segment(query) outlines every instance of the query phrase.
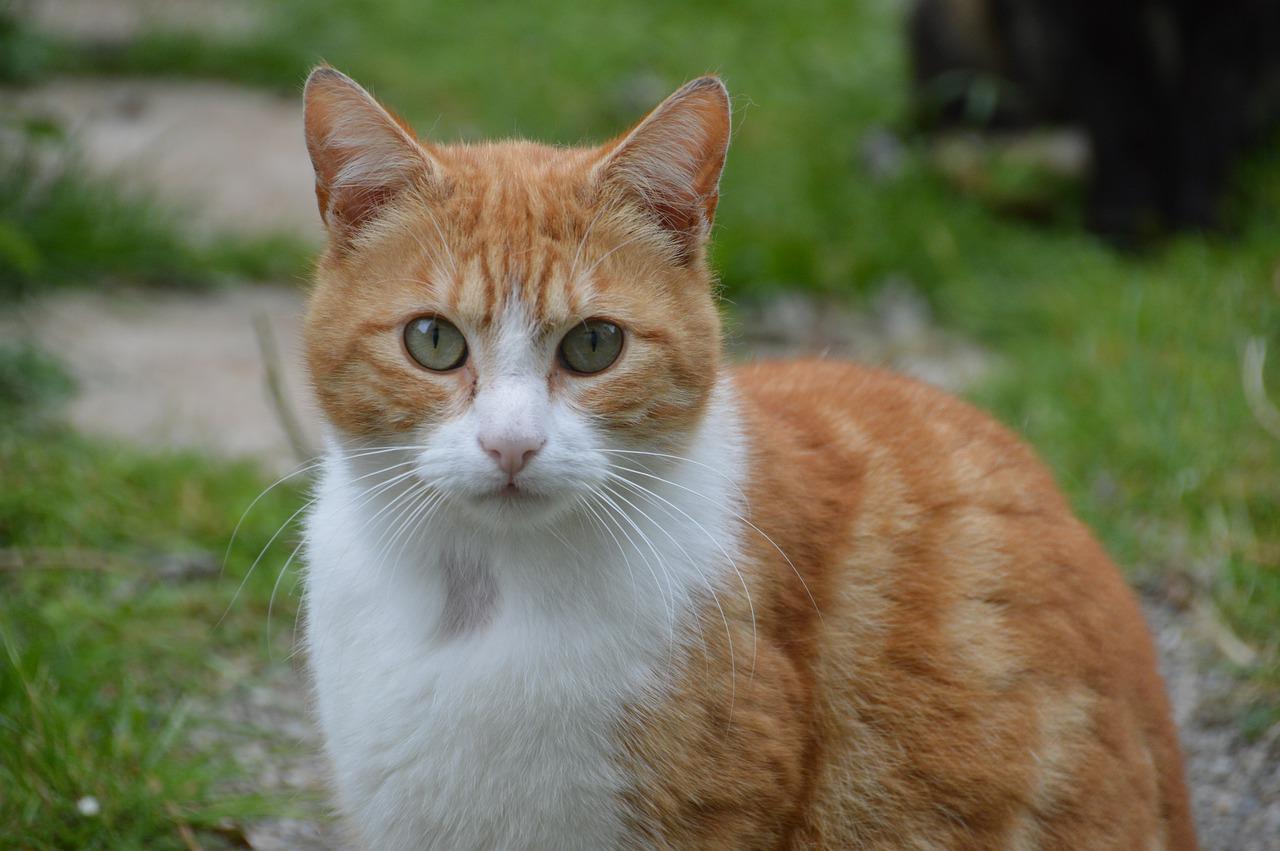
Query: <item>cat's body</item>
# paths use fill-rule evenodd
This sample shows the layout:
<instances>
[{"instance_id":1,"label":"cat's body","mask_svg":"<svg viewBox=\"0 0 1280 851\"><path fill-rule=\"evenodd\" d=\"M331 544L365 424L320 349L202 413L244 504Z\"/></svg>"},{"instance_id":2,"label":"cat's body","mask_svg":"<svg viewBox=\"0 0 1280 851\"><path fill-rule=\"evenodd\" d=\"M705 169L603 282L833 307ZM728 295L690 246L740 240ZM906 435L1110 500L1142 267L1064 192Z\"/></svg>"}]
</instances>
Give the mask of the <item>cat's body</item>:
<instances>
[{"instance_id":1,"label":"cat's body","mask_svg":"<svg viewBox=\"0 0 1280 851\"><path fill-rule=\"evenodd\" d=\"M980 412L920 383L828 361L726 368L702 249L728 134L727 100L718 82L702 79L681 90L626 136L600 149L558 149L520 143L451 148L422 146L350 81L325 69L308 86L308 137L331 238L308 320L309 363L332 430L327 465L308 524L307 642L339 807L368 849L566 848L1194 849L1175 737L1141 615L1119 575L1025 447ZM626 340L592 362L615 331Z\"/></svg>"}]
</instances>

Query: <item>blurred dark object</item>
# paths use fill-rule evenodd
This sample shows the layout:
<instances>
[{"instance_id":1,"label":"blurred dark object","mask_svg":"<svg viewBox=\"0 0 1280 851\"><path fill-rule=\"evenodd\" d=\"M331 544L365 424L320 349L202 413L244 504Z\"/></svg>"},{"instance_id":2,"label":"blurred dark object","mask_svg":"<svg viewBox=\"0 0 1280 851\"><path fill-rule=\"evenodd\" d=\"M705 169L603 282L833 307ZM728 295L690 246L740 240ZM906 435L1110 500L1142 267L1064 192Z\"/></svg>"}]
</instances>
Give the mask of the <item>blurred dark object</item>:
<instances>
[{"instance_id":1,"label":"blurred dark object","mask_svg":"<svg viewBox=\"0 0 1280 851\"><path fill-rule=\"evenodd\" d=\"M1051 122L1079 123L1089 137L1092 157L1087 213L1090 228L1124 243L1167 231L1221 227L1223 195L1234 164L1255 140L1280 119L1280 0L1130 0L1116 3L1099 0L917 0L909 26L915 85L921 118L931 127L967 124L996 129Z\"/></svg>"}]
</instances>

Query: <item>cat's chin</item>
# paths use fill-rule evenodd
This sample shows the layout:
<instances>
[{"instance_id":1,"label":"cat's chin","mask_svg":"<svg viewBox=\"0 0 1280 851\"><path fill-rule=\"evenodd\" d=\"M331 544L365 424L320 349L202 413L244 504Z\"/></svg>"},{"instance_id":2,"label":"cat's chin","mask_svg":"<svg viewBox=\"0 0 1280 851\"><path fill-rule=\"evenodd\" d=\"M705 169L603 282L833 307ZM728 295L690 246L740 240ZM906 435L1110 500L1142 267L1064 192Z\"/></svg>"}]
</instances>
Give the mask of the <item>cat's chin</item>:
<instances>
[{"instance_id":1,"label":"cat's chin","mask_svg":"<svg viewBox=\"0 0 1280 851\"><path fill-rule=\"evenodd\" d=\"M472 496L462 501L463 509L469 517L484 525L509 531L544 526L554 522L566 514L573 500L567 495L539 492L507 486L500 489Z\"/></svg>"}]
</instances>

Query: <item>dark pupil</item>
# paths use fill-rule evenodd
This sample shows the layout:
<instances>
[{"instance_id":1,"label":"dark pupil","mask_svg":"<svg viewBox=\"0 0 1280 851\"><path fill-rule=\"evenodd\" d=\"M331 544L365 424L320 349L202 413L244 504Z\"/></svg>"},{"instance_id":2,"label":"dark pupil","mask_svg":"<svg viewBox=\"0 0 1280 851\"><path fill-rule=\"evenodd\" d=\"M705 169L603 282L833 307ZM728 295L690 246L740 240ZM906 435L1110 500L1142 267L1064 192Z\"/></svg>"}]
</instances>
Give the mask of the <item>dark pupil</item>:
<instances>
[{"instance_id":1,"label":"dark pupil","mask_svg":"<svg viewBox=\"0 0 1280 851\"><path fill-rule=\"evenodd\" d=\"M433 322L430 323L431 331L431 336L433 348L438 348L440 332L438 323Z\"/></svg>"},{"instance_id":2,"label":"dark pupil","mask_svg":"<svg viewBox=\"0 0 1280 851\"><path fill-rule=\"evenodd\" d=\"M590 329L590 345L593 352L597 351L599 335L595 329Z\"/></svg>"}]
</instances>

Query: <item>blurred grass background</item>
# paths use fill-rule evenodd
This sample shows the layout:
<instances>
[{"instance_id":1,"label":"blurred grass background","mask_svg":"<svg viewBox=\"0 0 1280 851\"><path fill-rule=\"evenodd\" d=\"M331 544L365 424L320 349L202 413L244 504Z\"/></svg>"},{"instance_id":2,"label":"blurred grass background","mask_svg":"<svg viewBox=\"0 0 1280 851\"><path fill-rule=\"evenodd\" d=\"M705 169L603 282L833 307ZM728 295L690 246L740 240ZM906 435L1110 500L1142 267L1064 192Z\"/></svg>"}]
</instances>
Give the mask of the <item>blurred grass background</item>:
<instances>
[{"instance_id":1,"label":"blurred grass background","mask_svg":"<svg viewBox=\"0 0 1280 851\"><path fill-rule=\"evenodd\" d=\"M1280 683L1280 443L1254 420L1242 391L1241 352L1250 338L1280 348L1280 157L1261 155L1240 171L1227 236L1184 236L1142 254L1119 254L1081 231L1077 187L1034 175L1001 175L963 192L933 165L927 142L912 135L900 1L570 4L262 0L254 27L239 33L150 32L122 43L88 45L30 31L13 13L0 15L0 76L15 87L66 74L217 78L296 94L311 64L327 60L367 85L430 138L446 141L513 135L570 143L612 136L682 81L706 71L721 73L735 96L735 131L715 234L715 261L731 304L792 288L857 302L891 279L906 279L927 298L941 325L968 335L998 356L1001 366L970 395L1028 438L1050 463L1076 506L1138 583L1190 581L1259 655L1246 674L1269 689ZM302 502L301 490L284 486L253 509L223 578L195 577L177 584L144 582L151 554L222 550L240 513L267 482L261 471L192 454L155 454L73 434L49 413L69 387L55 357L6 343L0 359L0 550L26 556L75 548L113 555L131 569L94 570L70 564L1 573L0 731L21 747L0 752L0 846L35 848L184 848L175 824L208 831L266 805L218 792L232 767L184 742L180 706L228 686L232 658L261 665L267 600L289 547L267 540ZM230 237L197 243L176 228L166 208L81 171L71 151L53 175L32 166L26 143L6 143L0 163L0 299L33 298L54 287L245 285L244 279L291 279L305 263L305 247L273 238ZM868 171L859 152L868 133L887 131L905 139L900 164L890 176ZM87 832L73 810L84 789L106 787L108 837ZM266 546L269 570L257 571L221 628L210 631L256 554ZM1048 214L1029 221L1006 215L1008 193L1031 194ZM30 140L58 130L22 125L5 137ZM275 611L291 622L297 603L282 594ZM1263 379L1280 388L1274 356Z\"/></svg>"}]
</instances>

